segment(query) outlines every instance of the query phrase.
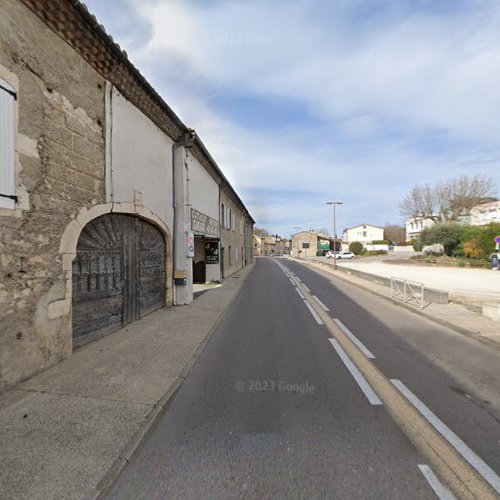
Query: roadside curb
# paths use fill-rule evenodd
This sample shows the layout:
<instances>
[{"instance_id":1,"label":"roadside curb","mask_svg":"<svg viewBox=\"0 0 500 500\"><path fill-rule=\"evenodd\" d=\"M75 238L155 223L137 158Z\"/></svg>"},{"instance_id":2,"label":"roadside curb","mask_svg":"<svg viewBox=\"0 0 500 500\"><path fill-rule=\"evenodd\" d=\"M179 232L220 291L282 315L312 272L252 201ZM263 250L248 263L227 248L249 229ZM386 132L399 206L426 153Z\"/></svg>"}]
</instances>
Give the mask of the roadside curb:
<instances>
[{"instance_id":1,"label":"roadside curb","mask_svg":"<svg viewBox=\"0 0 500 500\"><path fill-rule=\"evenodd\" d=\"M132 436L123 450L94 489L94 491L86 499L96 499L100 498L110 490L117 478L141 444L151 433L159 419L163 416L171 401L188 375L198 359L203 352L233 303L239 295L245 283L254 270L255 262L243 269L236 272L232 276L238 272L246 271L246 274L238 285L233 295L215 321L206 336L200 343L190 358L184 366L176 379L162 398L155 404L150 412L146 417L144 421Z\"/></svg>"},{"instance_id":2,"label":"roadside curb","mask_svg":"<svg viewBox=\"0 0 500 500\"><path fill-rule=\"evenodd\" d=\"M484 337L465 328L463 328L456 324L427 314L423 311L412 307L370 288L370 287L350 280L346 277L340 274L333 274L335 273L326 269L321 269L316 266L324 266L320 263L315 263L305 262L295 259L291 259L300 264L304 264L317 272L323 270L327 272L334 278L337 278L387 301L395 305L405 309L427 319L435 323L453 330L460 334L472 339L480 342L485 345L498 351L500 351L500 347L499 343L486 337Z\"/></svg>"}]
</instances>

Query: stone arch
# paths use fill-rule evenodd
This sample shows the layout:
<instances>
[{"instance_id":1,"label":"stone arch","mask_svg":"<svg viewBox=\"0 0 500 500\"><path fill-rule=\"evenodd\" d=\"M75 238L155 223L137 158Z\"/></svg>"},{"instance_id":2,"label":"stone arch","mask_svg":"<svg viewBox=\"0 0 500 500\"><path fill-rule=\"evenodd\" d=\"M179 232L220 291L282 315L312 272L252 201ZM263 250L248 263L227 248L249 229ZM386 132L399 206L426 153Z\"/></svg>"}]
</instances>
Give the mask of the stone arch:
<instances>
[{"instance_id":1,"label":"stone arch","mask_svg":"<svg viewBox=\"0 0 500 500\"><path fill-rule=\"evenodd\" d=\"M165 268L167 277L165 295L165 305L169 306L173 304L173 242L170 230L158 216L145 207L127 202L109 203L97 205L90 208L82 208L67 226L62 236L59 249L59 254L62 260L65 287L64 298L48 304L48 319L54 319L64 316L68 316L68 324L71 324L71 311L73 286L72 279L72 265L75 258L78 241L83 228L91 221L103 215L112 213L132 215L143 219L152 224L160 231L165 241ZM68 336L72 337L72 330Z\"/></svg>"}]
</instances>

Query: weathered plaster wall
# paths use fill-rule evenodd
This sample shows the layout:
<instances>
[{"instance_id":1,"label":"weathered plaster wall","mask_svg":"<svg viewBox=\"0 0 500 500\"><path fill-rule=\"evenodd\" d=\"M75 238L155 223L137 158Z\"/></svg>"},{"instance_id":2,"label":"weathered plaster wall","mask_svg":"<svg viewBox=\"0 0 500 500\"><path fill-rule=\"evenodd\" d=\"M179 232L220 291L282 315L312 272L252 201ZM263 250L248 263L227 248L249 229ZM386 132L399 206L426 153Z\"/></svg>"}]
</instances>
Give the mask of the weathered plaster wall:
<instances>
[{"instance_id":1,"label":"weathered plaster wall","mask_svg":"<svg viewBox=\"0 0 500 500\"><path fill-rule=\"evenodd\" d=\"M173 228L172 171L172 149L173 141L145 115L125 98L114 86L108 96L108 122L109 152L107 162L107 201L139 202L159 216L169 228Z\"/></svg>"},{"instance_id":2,"label":"weathered plaster wall","mask_svg":"<svg viewBox=\"0 0 500 500\"><path fill-rule=\"evenodd\" d=\"M219 185L193 155L188 152L186 160L188 168L188 192L187 205L205 214L214 219L219 220Z\"/></svg>"},{"instance_id":3,"label":"weathered plaster wall","mask_svg":"<svg viewBox=\"0 0 500 500\"><path fill-rule=\"evenodd\" d=\"M230 208L235 215L235 225L233 229L226 229L220 225L221 241L221 245L224 249L223 278L227 277L240 269L245 265L244 260L244 248L249 245L249 241L246 241L245 234L244 225L242 225L243 213L222 189L220 191L220 203Z\"/></svg>"},{"instance_id":4,"label":"weathered plaster wall","mask_svg":"<svg viewBox=\"0 0 500 500\"><path fill-rule=\"evenodd\" d=\"M104 81L79 55L49 29L29 10L16 0L1 0L0 5L0 74L18 91L18 134L16 140L19 205L16 210L1 210L0 218L0 391L58 361L71 353L71 311L50 304L65 298L67 290L59 244L67 225L80 209L104 202Z\"/></svg>"}]
</instances>

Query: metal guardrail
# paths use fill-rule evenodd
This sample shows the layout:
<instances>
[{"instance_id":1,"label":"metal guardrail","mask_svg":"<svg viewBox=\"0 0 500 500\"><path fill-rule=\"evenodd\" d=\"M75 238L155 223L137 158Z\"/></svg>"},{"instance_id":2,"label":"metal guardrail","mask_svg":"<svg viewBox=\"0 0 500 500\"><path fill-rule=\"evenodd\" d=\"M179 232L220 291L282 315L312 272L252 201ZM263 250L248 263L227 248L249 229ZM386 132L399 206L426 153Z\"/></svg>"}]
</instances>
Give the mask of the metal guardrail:
<instances>
[{"instance_id":1,"label":"metal guardrail","mask_svg":"<svg viewBox=\"0 0 500 500\"><path fill-rule=\"evenodd\" d=\"M404 303L416 306L423 310L424 307L424 286L422 283L414 282L398 278L391 277L391 297Z\"/></svg>"}]
</instances>

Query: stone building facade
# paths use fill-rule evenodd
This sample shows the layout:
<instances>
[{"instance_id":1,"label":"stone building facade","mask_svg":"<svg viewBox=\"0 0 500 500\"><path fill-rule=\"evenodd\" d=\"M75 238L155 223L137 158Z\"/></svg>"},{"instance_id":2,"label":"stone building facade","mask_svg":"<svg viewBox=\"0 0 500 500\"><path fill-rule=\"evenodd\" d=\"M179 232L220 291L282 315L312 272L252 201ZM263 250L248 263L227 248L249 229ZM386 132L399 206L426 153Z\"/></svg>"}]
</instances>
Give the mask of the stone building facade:
<instances>
[{"instance_id":1,"label":"stone building facade","mask_svg":"<svg viewBox=\"0 0 500 500\"><path fill-rule=\"evenodd\" d=\"M295 257L308 257L325 255L328 250L332 248L333 240L328 236L311 230L309 231L303 231L292 235L292 243L291 254ZM308 247L304 249L304 244L308 245Z\"/></svg>"},{"instance_id":2,"label":"stone building facade","mask_svg":"<svg viewBox=\"0 0 500 500\"><path fill-rule=\"evenodd\" d=\"M220 227L221 249L221 267L222 277L224 278L236 272L253 261L253 226L254 222L236 193L232 192L227 189L221 188L220 193Z\"/></svg>"},{"instance_id":3,"label":"stone building facade","mask_svg":"<svg viewBox=\"0 0 500 500\"><path fill-rule=\"evenodd\" d=\"M187 248L191 222L187 204L189 154L196 160L193 168L212 181L209 196L199 189L193 205L214 215L219 213L219 197L232 202L235 216L245 220L241 233L221 235L221 245L246 248L246 238L252 239L253 220L199 138L186 127L148 83L80 2L67 0L2 0L0 7L0 90L2 135L4 139L0 159L0 392L69 356L75 347L114 330L162 306L189 303L192 298L192 256ZM142 148L128 138L126 125L129 114L134 114L136 130L151 147ZM226 275L251 261L251 251L242 259L234 255L234 262L228 263ZM133 173L137 164L144 166L139 176Z\"/></svg>"},{"instance_id":4,"label":"stone building facade","mask_svg":"<svg viewBox=\"0 0 500 500\"><path fill-rule=\"evenodd\" d=\"M0 6L0 79L15 90L15 195L19 198L12 208L0 208L0 237L1 271L0 296L0 390L66 357L71 351L71 319L65 297L69 294L66 273L71 272L69 266L65 269L60 247L63 235L68 225L81 209L105 202L104 177L105 148L104 143L104 103L105 80L66 43L18 0L4 0Z\"/></svg>"}]
</instances>

